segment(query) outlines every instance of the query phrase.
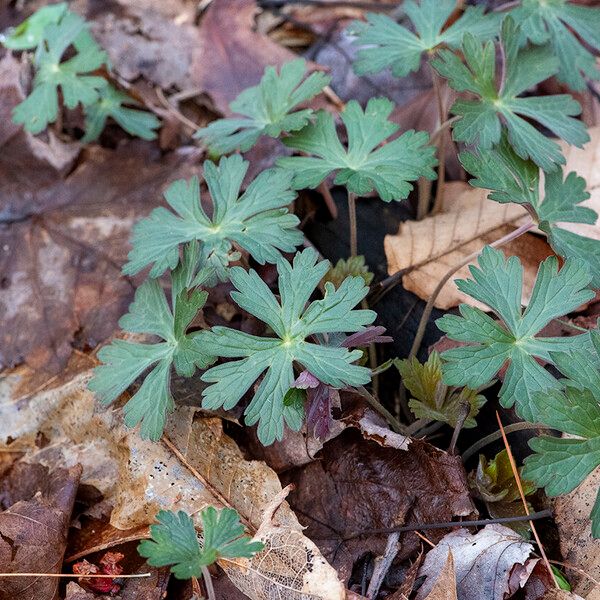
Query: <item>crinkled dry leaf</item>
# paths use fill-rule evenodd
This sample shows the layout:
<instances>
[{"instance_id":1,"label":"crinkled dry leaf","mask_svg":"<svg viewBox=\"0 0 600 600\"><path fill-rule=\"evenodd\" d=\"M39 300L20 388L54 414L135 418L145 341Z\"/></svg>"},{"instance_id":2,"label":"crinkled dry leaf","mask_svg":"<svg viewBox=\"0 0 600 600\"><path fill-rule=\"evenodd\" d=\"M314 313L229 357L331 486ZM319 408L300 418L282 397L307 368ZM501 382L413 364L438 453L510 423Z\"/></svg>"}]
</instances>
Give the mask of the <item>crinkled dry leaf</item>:
<instances>
[{"instance_id":1,"label":"crinkled dry leaf","mask_svg":"<svg viewBox=\"0 0 600 600\"><path fill-rule=\"evenodd\" d=\"M591 522L589 517L590 509L594 505L600 484L600 468L591 473L578 488L569 494L558 498L554 501L555 519L559 532L561 553L565 562L576 566L596 581L600 580L600 541L591 537ZM595 586L593 581L578 571L568 571L569 580L573 588L573 592L585 597L592 592Z\"/></svg>"},{"instance_id":2,"label":"crinkled dry leaf","mask_svg":"<svg viewBox=\"0 0 600 600\"><path fill-rule=\"evenodd\" d=\"M444 207L441 212L420 221L407 221L401 224L399 234L385 236L384 244L390 275L405 269L412 269L402 278L403 286L424 299L428 299L439 282L448 270L484 246L514 230L526 216L526 210L517 205L496 203L486 199L487 192L475 189L461 182L447 184ZM526 302L532 289L539 263L553 252L544 240L531 234L526 234L502 248L507 254L520 256L524 262L525 270L524 285ZM469 277L468 266L458 271L442 290L436 301L435 306L442 309L448 309L464 302L485 310L489 309L458 290L453 280Z\"/></svg>"},{"instance_id":3,"label":"crinkled dry leaf","mask_svg":"<svg viewBox=\"0 0 600 600\"><path fill-rule=\"evenodd\" d=\"M450 552L454 560L454 568L457 584L457 600L471 600L475 598L498 599L508 598L524 585L538 560L529 558L534 547L510 529L500 525L494 524L487 526L474 535L466 529L457 530L447 535L428 553L418 575L427 577L417 595L416 600L425 600L434 587L436 578L446 565Z\"/></svg>"},{"instance_id":4,"label":"crinkled dry leaf","mask_svg":"<svg viewBox=\"0 0 600 600\"><path fill-rule=\"evenodd\" d=\"M474 510L467 488L466 477L460 460L420 440L412 440L407 449L399 450L364 439L359 431L349 427L345 432L325 445L317 460L303 467L283 474L286 483L295 483L295 489L290 496L290 503L299 516L300 522L307 526L307 533L345 580L349 578L355 561L365 554L365 548L379 555L384 553L387 536L367 533L363 536L345 539L359 532L402 525L406 522L424 522L445 521L471 514ZM416 554L421 541L413 534L403 534L397 560L404 560ZM435 532L427 532L431 539L438 539Z\"/></svg>"},{"instance_id":5,"label":"crinkled dry leaf","mask_svg":"<svg viewBox=\"0 0 600 600\"><path fill-rule=\"evenodd\" d=\"M36 465L23 465L18 463L18 473L9 474L6 479L17 478L25 488L19 498L0 514L0 573L15 573L40 572L57 573L61 572L63 554L67 543L67 535L81 471L79 465L68 469L57 468L52 470ZM11 598L15 600L55 600L58 588L58 580L53 578L4 578L0 577L0 598Z\"/></svg>"},{"instance_id":6,"label":"crinkled dry leaf","mask_svg":"<svg viewBox=\"0 0 600 600\"><path fill-rule=\"evenodd\" d=\"M21 449L28 448L27 460L58 466L83 465L82 483L92 485L103 494L105 503L112 506L111 524L117 528L130 529L151 523L159 509L182 510L197 516L202 509L209 505L234 507L251 533L259 532L267 548L252 563L228 564L227 569L252 600L266 600L269 596L260 595L266 588L286 598L343 599L343 587L334 571L320 554L312 542L303 536L298 520L287 504L281 501L281 485L275 473L262 462L245 460L236 443L223 433L221 419L199 417L194 408L184 407L174 413L166 430L171 442L154 443L142 440L137 432L123 428L121 410L102 408L86 387L91 373L85 370L68 381L57 381L54 388L47 388L32 396L20 400L13 396L26 369L19 369L0 381L0 408L4 417L0 423L0 443L19 437L14 443ZM41 433L48 443L39 450L35 445L35 437Z\"/></svg>"}]
</instances>

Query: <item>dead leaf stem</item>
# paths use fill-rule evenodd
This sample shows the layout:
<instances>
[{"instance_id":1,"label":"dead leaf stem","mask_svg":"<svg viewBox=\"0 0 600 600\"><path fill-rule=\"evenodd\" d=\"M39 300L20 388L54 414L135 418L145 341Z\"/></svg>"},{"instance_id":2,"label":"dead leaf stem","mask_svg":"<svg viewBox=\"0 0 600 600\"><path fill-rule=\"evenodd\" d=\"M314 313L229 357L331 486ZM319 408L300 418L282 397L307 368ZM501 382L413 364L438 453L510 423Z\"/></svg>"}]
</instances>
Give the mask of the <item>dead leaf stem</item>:
<instances>
[{"instance_id":1,"label":"dead leaf stem","mask_svg":"<svg viewBox=\"0 0 600 600\"><path fill-rule=\"evenodd\" d=\"M351 257L356 257L358 252L357 247L357 228L356 205L356 195L354 192L348 191L348 198L347 196L348 204L349 217L350 237L350 253Z\"/></svg>"}]
</instances>

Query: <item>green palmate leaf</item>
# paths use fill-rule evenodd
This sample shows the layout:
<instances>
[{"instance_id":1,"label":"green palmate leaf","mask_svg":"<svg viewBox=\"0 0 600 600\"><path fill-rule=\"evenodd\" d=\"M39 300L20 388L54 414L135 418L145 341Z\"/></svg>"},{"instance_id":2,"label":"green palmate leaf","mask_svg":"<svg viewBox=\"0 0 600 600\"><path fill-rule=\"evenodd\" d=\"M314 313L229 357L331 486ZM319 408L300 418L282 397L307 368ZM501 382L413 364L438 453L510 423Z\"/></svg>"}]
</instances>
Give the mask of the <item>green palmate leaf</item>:
<instances>
[{"instance_id":1,"label":"green palmate leaf","mask_svg":"<svg viewBox=\"0 0 600 600\"><path fill-rule=\"evenodd\" d=\"M375 275L369 269L365 262L364 256L360 255L359 256L351 257L347 259L339 259L335 266L331 267L323 279L323 284L329 280L336 288L340 286L345 279L350 276L358 276L362 277L366 285L370 285Z\"/></svg>"},{"instance_id":2,"label":"green palmate leaf","mask_svg":"<svg viewBox=\"0 0 600 600\"><path fill-rule=\"evenodd\" d=\"M464 427L471 428L476 426L475 417L487 399L470 388L457 389L451 388L444 383L442 377L442 365L439 354L433 351L425 364L421 364L414 356L410 359L397 360L393 361L400 373L403 384L413 397L409 401L409 408L417 418L438 421L447 423L453 427L457 425L465 404L470 407L469 415L464 422Z\"/></svg>"},{"instance_id":3,"label":"green palmate leaf","mask_svg":"<svg viewBox=\"0 0 600 600\"><path fill-rule=\"evenodd\" d=\"M558 63L549 47L520 48L520 30L511 17L506 17L502 26L501 42L505 59L503 79L499 87L496 83L496 63L494 42L483 44L470 34L464 36L462 48L466 62L466 66L457 55L448 50L442 50L432 64L440 74L447 78L451 86L458 91L471 92L479 98L475 100L458 100L451 109L460 119L454 126L454 140L478 145L480 149L488 149L500 142L503 123L506 128L509 142L520 157L525 159L529 158L547 172L566 162L558 144L546 137L525 119L533 119L569 143L580 147L589 140L584 124L573 117L581 112L580 104L568 95L518 97L527 89L545 80L557 71Z\"/></svg>"},{"instance_id":4,"label":"green palmate leaf","mask_svg":"<svg viewBox=\"0 0 600 600\"><path fill-rule=\"evenodd\" d=\"M239 196L241 186L249 165L238 155L221 159L218 166L208 160L204 164L204 177L212 198L213 212L209 218L200 204L200 191L198 178L176 181L166 190L165 197L174 213L163 207L155 209L149 217L136 224L133 231L133 248L129 255L129 261L122 270L127 274L135 274L151 264L150 277L159 277L166 269L173 269L178 263L180 245L191 240L199 240L203 264L213 269L208 285L228 278L229 263L238 259L241 255L234 250L234 244L244 249L260 264L277 262L283 252L292 252L304 239L297 227L299 219L288 211L287 206L296 196L290 188L291 174L278 168L262 172L247 188L244 194Z\"/></svg>"},{"instance_id":5,"label":"green palmate leaf","mask_svg":"<svg viewBox=\"0 0 600 600\"><path fill-rule=\"evenodd\" d=\"M394 76L403 77L420 68L422 53L429 53L441 46L459 47L464 34L468 32L483 40L492 38L496 35L501 17L498 13L485 14L482 7L467 7L463 15L445 30L444 26L456 8L456 0L422 0L418 2L410 0L403 4L404 12L413 24L416 34L385 15L371 13L367 15L367 22L354 22L350 31L358 36L355 44L366 47L358 51L354 67L357 74L376 73L390 67Z\"/></svg>"},{"instance_id":6,"label":"green palmate leaf","mask_svg":"<svg viewBox=\"0 0 600 600\"><path fill-rule=\"evenodd\" d=\"M126 331L157 336L165 341L153 344L116 340L99 351L98 356L103 364L95 369L89 388L96 393L103 404L109 404L119 397L139 376L150 369L139 389L124 406L125 424L131 428L141 422L141 436L157 441L162 434L167 416L174 408L170 387L171 367L174 366L177 373L187 377L192 376L197 368L206 368L213 360L198 343L198 332L187 334L187 329L206 299L207 293L194 288L201 283L205 273L196 273L199 255L197 244L192 244L186 248L183 261L172 275L171 310L157 280L148 280L137 289L134 301L118 323Z\"/></svg>"},{"instance_id":7,"label":"green palmate leaf","mask_svg":"<svg viewBox=\"0 0 600 600\"><path fill-rule=\"evenodd\" d=\"M589 474L600 465L600 332L596 330L591 332L594 348L585 352L555 353L552 358L562 373L568 377L565 391L551 390L543 394L539 392L533 396L534 409L546 425L569 435L562 438L543 436L530 440L530 446L536 452L525 460L524 476L546 489L547 495L554 496L569 493L582 483ZM600 494L592 510L592 532L594 537L600 537Z\"/></svg>"},{"instance_id":8,"label":"green palmate leaf","mask_svg":"<svg viewBox=\"0 0 600 600\"><path fill-rule=\"evenodd\" d=\"M137 105L136 101L127 95L113 88L107 83L99 91L99 96L97 101L85 107L85 125L86 133L82 141L87 142L97 140L104 128L107 120L110 116L126 131L132 135L147 140L154 140L157 136L156 129L160 126L160 122L156 116L145 111L129 108L123 105Z\"/></svg>"},{"instance_id":9,"label":"green palmate leaf","mask_svg":"<svg viewBox=\"0 0 600 600\"><path fill-rule=\"evenodd\" d=\"M436 164L435 149L428 145L428 133L409 131L382 146L380 145L400 128L388 119L394 105L384 97L369 101L364 112L356 101L350 101L341 115L348 136L348 147L344 147L338 138L333 115L323 111L317 113L316 121L283 140L286 145L299 151L314 155L310 157L285 157L278 160L279 165L294 172L294 187L299 188L316 188L331 172L336 172L335 184L346 186L349 191L361 195L376 190L381 198L386 201L405 199L413 188L409 181L414 181L421 177L435 179L433 168Z\"/></svg>"},{"instance_id":10,"label":"green palmate leaf","mask_svg":"<svg viewBox=\"0 0 600 600\"><path fill-rule=\"evenodd\" d=\"M595 58L584 44L600 50L600 10L596 8L581 6L562 0L523 0L522 5L513 11L514 19L521 24L522 35L536 44L550 43L560 65L557 75L558 79L577 91L586 89L585 78L599 79L600 75ZM580 35L581 43L575 34Z\"/></svg>"},{"instance_id":11,"label":"green palmate leaf","mask_svg":"<svg viewBox=\"0 0 600 600\"><path fill-rule=\"evenodd\" d=\"M201 512L203 543L201 547L192 519L183 511L176 512L161 510L157 516L158 525L150 526L151 539L142 541L137 548L140 555L146 558L149 565L159 567L171 565L171 572L179 579L198 578L202 576L202 567L212 564L220 558L249 558L263 549L264 545L260 542L253 542L249 537L244 535L244 529L240 522L238 513L234 509L224 508L218 511L213 507L208 507Z\"/></svg>"},{"instance_id":12,"label":"green palmate leaf","mask_svg":"<svg viewBox=\"0 0 600 600\"><path fill-rule=\"evenodd\" d=\"M75 108L78 104L89 105L99 98L99 89L106 85L104 78L89 74L107 62L106 54L100 49L87 32L85 22L77 15L67 12L58 24L48 24L44 30L45 41L40 45L36 54L36 71L31 94L13 110L13 119L15 123L22 123L27 130L35 134L40 132L57 119L58 113L58 93L60 88L64 104L69 108ZM72 46L76 49L76 55L61 63L65 51Z\"/></svg>"},{"instance_id":13,"label":"green palmate leaf","mask_svg":"<svg viewBox=\"0 0 600 600\"><path fill-rule=\"evenodd\" d=\"M564 180L562 168L545 175L543 196L541 192L539 168L532 162L519 157L510 146L503 135L500 145L490 150L480 150L476 153L465 152L460 155L460 159L466 170L476 177L470 183L477 187L492 190L488 198L502 203L513 202L524 205L539 224L540 229L547 234L548 240L555 252L566 258L578 258L587 264L593 277L591 285L595 288L600 288L600 241L582 236L562 228L560 223L572 223L595 224L598 217L597 213L590 208L579 205L591 196L585 189L586 185L585 180L572 171Z\"/></svg>"},{"instance_id":14,"label":"green palmate leaf","mask_svg":"<svg viewBox=\"0 0 600 600\"><path fill-rule=\"evenodd\" d=\"M302 104L316 96L330 82L330 77L322 73L313 73L304 79L306 64L303 58L286 63L282 66L278 75L274 66L267 66L259 85L244 90L230 105L231 111L242 116L217 120L199 131L194 135L205 142L213 153L225 154L237 149L244 151L249 150L263 135L276 138L283 134L298 130L305 126L313 113L311 109L295 110Z\"/></svg>"},{"instance_id":15,"label":"green palmate leaf","mask_svg":"<svg viewBox=\"0 0 600 600\"><path fill-rule=\"evenodd\" d=\"M63 2L56 4L42 7L16 27L0 37L0 43L9 49L14 51L34 49L45 39L44 34L47 26L53 24L57 24L67 12L67 3Z\"/></svg>"},{"instance_id":16,"label":"green palmate leaf","mask_svg":"<svg viewBox=\"0 0 600 600\"><path fill-rule=\"evenodd\" d=\"M509 363L499 395L501 403L506 407L515 404L518 414L528 420L537 421L532 398L536 392L561 388L559 383L535 358L554 363L553 352L591 347L589 334L560 338L536 337L549 322L572 311L594 297L594 293L586 288L591 279L587 265L575 259L567 261L559 272L556 257L547 258L540 266L529 304L525 311L521 310L522 294L523 268L516 256L506 260L502 252L486 246L479 259L479 267L470 267L473 279L456 281L461 291L490 307L502 322L497 322L481 310L464 304L460 306L461 316L447 315L436 321L438 326L451 339L468 344L442 353L444 381L449 385L477 388L492 381L504 364Z\"/></svg>"},{"instance_id":17,"label":"green palmate leaf","mask_svg":"<svg viewBox=\"0 0 600 600\"><path fill-rule=\"evenodd\" d=\"M485 503L491 517L495 518L518 515L519 516L528 514L522 502L519 487L515 478L507 451L504 449L488 462L484 455L479 455L479 463L476 471L469 476L469 483L475 495ZM530 527L527 522L509 524L507 525L525 537L529 537ZM534 484L521 478L521 488L525 496L533 494L537 489Z\"/></svg>"},{"instance_id":18,"label":"green palmate leaf","mask_svg":"<svg viewBox=\"0 0 600 600\"><path fill-rule=\"evenodd\" d=\"M283 439L284 420L291 429L298 430L303 423L304 409L295 402L283 402L294 381L293 364L297 362L323 383L336 388L366 384L370 379L369 369L352 364L363 356L360 350L350 351L346 348L319 345L306 340L316 334L329 334L360 331L374 320L375 312L368 310L352 310L367 295L368 289L361 277L347 278L337 290L331 283L326 283L324 297L305 306L330 266L328 261L317 262L317 253L310 248L296 254L292 265L282 259L278 263L280 302L254 270L247 272L238 266L231 269L231 280L235 288L232 297L240 307L269 325L277 337L263 338L225 327L215 327L209 332L202 332L201 344L206 351L222 357L239 359L216 366L205 372L201 379L212 384L203 393L203 407L214 409L221 407L229 409L236 405L262 374L266 372L245 412L247 425L258 423L258 436L263 444L270 444L276 439Z\"/></svg>"}]
</instances>

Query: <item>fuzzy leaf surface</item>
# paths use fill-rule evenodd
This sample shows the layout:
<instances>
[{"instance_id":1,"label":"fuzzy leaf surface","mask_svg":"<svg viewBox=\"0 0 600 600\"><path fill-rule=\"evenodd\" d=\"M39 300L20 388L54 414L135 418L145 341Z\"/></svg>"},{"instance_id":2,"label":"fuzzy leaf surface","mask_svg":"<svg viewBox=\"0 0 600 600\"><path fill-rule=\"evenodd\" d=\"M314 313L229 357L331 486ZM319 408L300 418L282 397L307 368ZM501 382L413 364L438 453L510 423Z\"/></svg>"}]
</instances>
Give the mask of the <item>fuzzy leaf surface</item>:
<instances>
[{"instance_id":1,"label":"fuzzy leaf surface","mask_svg":"<svg viewBox=\"0 0 600 600\"><path fill-rule=\"evenodd\" d=\"M509 407L515 404L517 412L523 419L535 421L534 393L560 388L560 383L536 361L536 357L554 364L553 352L590 348L591 343L589 334L560 338L536 336L549 322L572 311L595 296L587 287L591 280L587 265L575 259L567 261L559 271L556 257L547 258L540 266L528 307L523 311L521 307L522 295L523 268L517 257L506 260L502 252L486 246L480 256L477 267L470 267L472 279L456 281L460 290L490 307L501 321L496 321L480 309L464 305L460 305L460 315L446 315L436 321L437 325L451 339L468 344L442 353L444 380L448 385L477 388L491 382L505 363L509 363L499 395L502 405Z\"/></svg>"},{"instance_id":2,"label":"fuzzy leaf surface","mask_svg":"<svg viewBox=\"0 0 600 600\"><path fill-rule=\"evenodd\" d=\"M494 37L498 31L500 16L496 13L484 14L483 7L467 7L462 15L451 25L444 30L445 24L456 8L456 2L452 0L422 0L418 2L410 0L403 4L404 11L414 27L415 33L386 15L374 13L367 14L367 22L354 22L351 27L351 32L357 35L356 45L367 46L358 51L354 67L355 72L359 75L379 72L389 67L395 77L404 77L420 68L422 55L435 50L440 46L459 47L464 34L468 32L482 40Z\"/></svg>"},{"instance_id":3,"label":"fuzzy leaf surface","mask_svg":"<svg viewBox=\"0 0 600 600\"><path fill-rule=\"evenodd\" d=\"M86 24L82 18L68 11L59 22L47 25L44 30L45 41L40 44L36 53L36 71L31 94L13 110L13 119L15 123L22 123L27 131L36 134L44 130L48 124L56 121L58 115L59 99L59 88L65 105L73 110L78 104L87 105L95 102L99 96L99 89L106 84L104 78L89 74L107 62L107 56L98 46L88 33ZM61 63L64 54L71 45L76 49L76 55Z\"/></svg>"},{"instance_id":4,"label":"fuzzy leaf surface","mask_svg":"<svg viewBox=\"0 0 600 600\"><path fill-rule=\"evenodd\" d=\"M348 137L347 148L343 146L337 134L333 115L323 111L317 112L316 121L282 140L287 146L312 155L280 158L276 164L292 171L294 175L293 184L295 188L315 188L331 173L336 173L335 183L360 196L375 190L384 201L405 199L413 188L409 182L422 177L435 179L433 168L437 163L434 148L428 145L429 138L427 133L410 130L393 140L382 145L399 127L387 119L393 110L393 103L383 97L369 100L364 112L356 100L349 101L341 115Z\"/></svg>"},{"instance_id":5,"label":"fuzzy leaf surface","mask_svg":"<svg viewBox=\"0 0 600 600\"><path fill-rule=\"evenodd\" d=\"M303 80L307 66L303 58L283 64L279 74L273 65L266 67L265 72L258 85L245 90L229 105L232 112L242 116L216 120L197 132L195 136L203 141L214 154L227 154L237 149L243 152L249 150L263 135L276 138L282 134L298 130L306 125L313 113L312 109L294 110L315 96L330 82L330 77L321 72L313 73Z\"/></svg>"},{"instance_id":6,"label":"fuzzy leaf surface","mask_svg":"<svg viewBox=\"0 0 600 600\"><path fill-rule=\"evenodd\" d=\"M124 406L124 423L131 428L141 423L140 436L157 441L162 434L167 416L175 408L170 389L172 365L179 375L191 377L197 368L206 368L214 359L198 344L198 332L187 334L187 328L205 302L208 293L195 289L187 292L197 284L198 245L193 244L186 248L183 261L172 275L171 308L157 280L149 279L138 288L128 313L120 319L119 324L127 332L154 335L164 340L155 344L134 342L117 339L100 350L98 357L103 363L94 370L94 376L89 384L89 389L96 393L100 401L106 405L117 399L137 378L150 369L139 389Z\"/></svg>"},{"instance_id":7,"label":"fuzzy leaf surface","mask_svg":"<svg viewBox=\"0 0 600 600\"><path fill-rule=\"evenodd\" d=\"M200 545L193 521L189 515L182 511L177 512L162 510L156 515L159 524L150 526L151 539L142 541L138 547L139 554L146 558L149 565L159 567L171 565L171 572L179 579L200 578L202 574L202 567L212 564L219 558L232 558L251 557L263 548L262 542L252 542L249 537L244 535L244 530L236 510L229 508L218 510L211 506L201 511L202 529L204 544Z\"/></svg>"},{"instance_id":8,"label":"fuzzy leaf surface","mask_svg":"<svg viewBox=\"0 0 600 600\"><path fill-rule=\"evenodd\" d=\"M585 77L598 80L600 76L595 56L584 46L582 42L600 51L600 8L581 6L565 0L524 0L512 13L521 26L523 36L535 44L549 43L559 61L558 79L573 89L578 91L586 89Z\"/></svg>"},{"instance_id":9,"label":"fuzzy leaf surface","mask_svg":"<svg viewBox=\"0 0 600 600\"><path fill-rule=\"evenodd\" d=\"M501 203L512 202L523 205L535 216L541 230L547 234L549 243L556 253L566 258L578 258L586 263L593 277L592 284L594 288L600 288L600 241L582 236L561 228L560 223L572 223L595 224L599 216L593 209L579 205L591 196L586 190L586 182L573 171L565 177L561 168L545 175L543 196L541 192L540 170L533 162L519 157L503 136L500 145L489 150L480 150L476 153L465 152L460 155L461 162L467 171L476 177L470 181L473 186L492 190L488 198Z\"/></svg>"},{"instance_id":10,"label":"fuzzy leaf surface","mask_svg":"<svg viewBox=\"0 0 600 600\"><path fill-rule=\"evenodd\" d=\"M570 144L580 147L589 140L584 124L575 118L581 111L581 106L568 94L559 95L519 97L527 90L555 74L559 65L549 46L542 46L521 48L520 43L520 29L511 17L506 17L502 25L501 41L505 58L503 83L499 87L496 82L496 56L494 43L490 41L483 44L468 32L463 39L462 49L466 64L454 53L449 50L442 50L432 64L441 75L448 79L451 86L459 92L470 92L479 97L474 100L458 99L450 110L461 119L454 125L453 136L456 141L474 144L484 150L489 149L500 142L502 130L506 128L509 142L519 156L524 159L529 158L545 171L549 171L566 162L558 144L546 137L525 119L533 119Z\"/></svg>"},{"instance_id":11,"label":"fuzzy leaf surface","mask_svg":"<svg viewBox=\"0 0 600 600\"><path fill-rule=\"evenodd\" d=\"M298 430L303 423L304 409L296 403L286 404L283 400L295 381L293 363L298 363L322 382L335 388L363 385L371 379L369 369L352 364L362 356L362 351L316 344L306 340L312 335L360 331L374 320L375 312L353 309L366 296L368 289L361 277L348 277L337 290L328 281L323 299L307 303L330 266L328 261L317 262L318 256L312 248L296 254L292 265L282 259L278 263L280 301L254 270L246 271L238 266L231 269L231 280L236 290L231 293L232 297L241 308L268 324L277 337L259 337L225 327L215 327L210 331L200 333L203 350L218 356L237 359L213 367L203 374L202 379L211 384L203 391L203 407L214 409L222 407L227 410L235 406L261 375L265 374L245 412L247 425L258 423L258 437L265 446L283 437L284 421L291 429Z\"/></svg>"},{"instance_id":12,"label":"fuzzy leaf surface","mask_svg":"<svg viewBox=\"0 0 600 600\"><path fill-rule=\"evenodd\" d=\"M586 352L555 353L553 358L560 371L568 377L565 390L552 390L544 394L538 393L533 396L534 408L539 416L539 420L569 436L561 438L549 436L541 436L530 441L530 446L535 453L525 460L524 476L543 487L550 497L569 493L579 486L588 475L600 465L600 332L594 329L591 333L594 349ZM592 523L592 533L595 538L600 538L600 492L591 513Z\"/></svg>"},{"instance_id":13,"label":"fuzzy leaf surface","mask_svg":"<svg viewBox=\"0 0 600 600\"><path fill-rule=\"evenodd\" d=\"M124 274L135 274L151 264L150 277L159 277L165 270L175 268L179 261L179 247L190 240L199 240L202 263L213 271L207 285L228 279L229 263L239 258L239 252L235 251L234 244L244 249L260 264L277 262L283 252L292 252L303 240L303 234L296 228L300 220L286 209L296 196L290 187L292 174L280 169L263 170L240 197L240 189L249 165L238 155L222 158L217 166L209 160L204 163L204 177L212 198L213 212L210 218L200 204L200 186L198 178L176 181L165 191L165 197L172 211L162 207L154 209L150 216L134 225L132 241L133 248L129 255L129 261L123 268Z\"/></svg>"}]
</instances>

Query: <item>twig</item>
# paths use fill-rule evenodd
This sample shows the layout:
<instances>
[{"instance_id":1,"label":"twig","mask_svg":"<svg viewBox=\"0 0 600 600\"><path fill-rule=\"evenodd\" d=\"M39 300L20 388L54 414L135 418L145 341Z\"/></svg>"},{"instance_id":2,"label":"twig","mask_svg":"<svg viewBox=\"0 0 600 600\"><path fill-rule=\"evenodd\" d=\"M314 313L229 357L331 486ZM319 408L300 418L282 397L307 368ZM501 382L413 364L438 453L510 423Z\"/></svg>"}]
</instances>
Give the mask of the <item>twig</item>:
<instances>
[{"instance_id":1,"label":"twig","mask_svg":"<svg viewBox=\"0 0 600 600\"><path fill-rule=\"evenodd\" d=\"M470 412L471 407L469 403L464 401L460 403L459 412L460 410L457 420L448 449L448 454L455 454L456 445L458 440L459 435Z\"/></svg>"},{"instance_id":2,"label":"twig","mask_svg":"<svg viewBox=\"0 0 600 600\"><path fill-rule=\"evenodd\" d=\"M355 257L358 253L357 244L357 228L356 205L356 195L354 192L348 191L348 195L347 199L348 203L349 218L350 236L350 253L351 257Z\"/></svg>"},{"instance_id":3,"label":"twig","mask_svg":"<svg viewBox=\"0 0 600 600\"><path fill-rule=\"evenodd\" d=\"M212 582L211 575L209 571L207 566L203 565L201 569L203 577L204 586L209 600L217 600L216 596Z\"/></svg>"},{"instance_id":4,"label":"twig","mask_svg":"<svg viewBox=\"0 0 600 600\"><path fill-rule=\"evenodd\" d=\"M200 126L194 122L189 119L178 110L165 96L161 88L157 86L155 88L155 92L159 100L166 110L170 112L174 117L189 128L195 132L199 130Z\"/></svg>"},{"instance_id":5,"label":"twig","mask_svg":"<svg viewBox=\"0 0 600 600\"><path fill-rule=\"evenodd\" d=\"M329 188L326 181L324 181L318 186L318 190L321 194L333 220L337 219L338 215L338 211L337 206Z\"/></svg>"},{"instance_id":6,"label":"twig","mask_svg":"<svg viewBox=\"0 0 600 600\"><path fill-rule=\"evenodd\" d=\"M437 171L438 175L436 192L432 214L438 214L442 207L445 182L446 146L447 132L444 130L439 133L439 139L437 145L438 163L438 167ZM433 87L437 102L439 122L439 126L446 122L447 118L447 110L442 96L439 76L432 67L432 79Z\"/></svg>"},{"instance_id":7,"label":"twig","mask_svg":"<svg viewBox=\"0 0 600 600\"><path fill-rule=\"evenodd\" d=\"M369 529L354 533L344 538L343 541L347 541L365 536L388 534L396 532L403 533L417 531L422 531L453 528L458 527L481 527L490 524L499 524L520 522L547 518L551 518L553 515L552 511L548 509L532 513L528 515L520 515L512 517L502 517L491 519L472 520L414 524L396 527L377 529Z\"/></svg>"},{"instance_id":8,"label":"twig","mask_svg":"<svg viewBox=\"0 0 600 600\"><path fill-rule=\"evenodd\" d=\"M379 401L362 386L355 388L361 396L366 400L368 404L384 417L394 432L404 435L404 427L397 418L389 412Z\"/></svg>"},{"instance_id":9,"label":"twig","mask_svg":"<svg viewBox=\"0 0 600 600\"><path fill-rule=\"evenodd\" d=\"M467 460L482 448L495 441L502 438L502 430L498 430L481 439L468 448L462 455L462 460L465 464ZM507 434L518 431L536 429L551 429L545 425L526 422L517 422L504 427L505 434Z\"/></svg>"},{"instance_id":10,"label":"twig","mask_svg":"<svg viewBox=\"0 0 600 600\"><path fill-rule=\"evenodd\" d=\"M441 291L446 284L456 272L476 259L481 253L483 249L479 249L465 258L458 264L447 272L438 284L430 296L422 314L408 358L414 357L418 351L425 333L426 327L434 307L435 302ZM510 242L532 229L536 225L532 220L488 245L492 247L497 248Z\"/></svg>"},{"instance_id":11,"label":"twig","mask_svg":"<svg viewBox=\"0 0 600 600\"><path fill-rule=\"evenodd\" d=\"M383 555L376 557L374 563L375 563L372 576L367 589L366 596L369 600L376 598L387 574L399 550L399 544L400 532L394 532L389 535Z\"/></svg>"},{"instance_id":12,"label":"twig","mask_svg":"<svg viewBox=\"0 0 600 600\"><path fill-rule=\"evenodd\" d=\"M563 562L555 560L548 560L552 564L556 564L563 567L574 571L580 574L586 578L590 581L596 586L600 586L600 581L599 581L587 573L582 569L568 563Z\"/></svg>"},{"instance_id":13,"label":"twig","mask_svg":"<svg viewBox=\"0 0 600 600\"><path fill-rule=\"evenodd\" d=\"M524 494L520 477L510 446L507 439L499 413L496 410L496 415L498 423L514 477L516 482L526 515L529 516L529 507ZM536 541L543 560L552 579L557 589L561 589L549 562L533 521L529 520L533 535Z\"/></svg>"},{"instance_id":14,"label":"twig","mask_svg":"<svg viewBox=\"0 0 600 600\"><path fill-rule=\"evenodd\" d=\"M0 578L34 577L63 578L70 578L87 579L94 578L98 579L107 578L113 579L140 578L152 577L152 573L133 574L126 575L104 574L85 574L43 573L0 573Z\"/></svg>"}]
</instances>

